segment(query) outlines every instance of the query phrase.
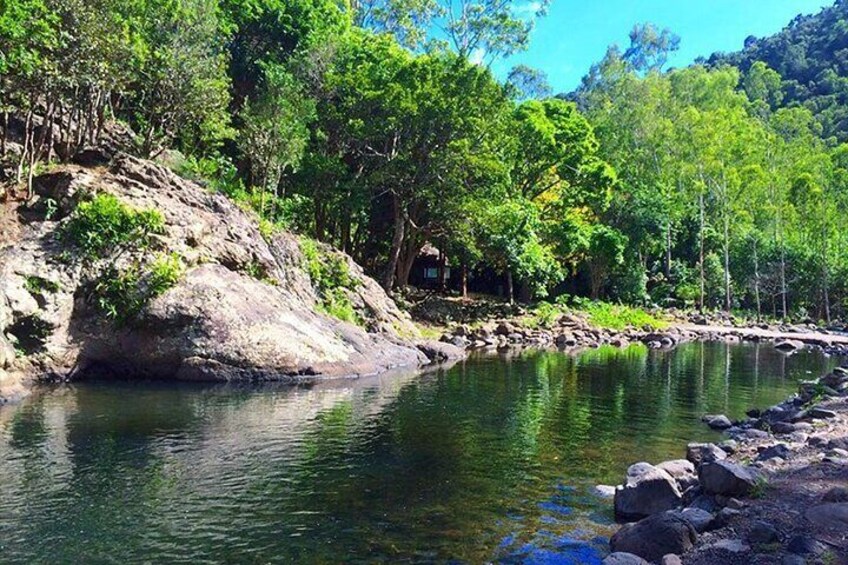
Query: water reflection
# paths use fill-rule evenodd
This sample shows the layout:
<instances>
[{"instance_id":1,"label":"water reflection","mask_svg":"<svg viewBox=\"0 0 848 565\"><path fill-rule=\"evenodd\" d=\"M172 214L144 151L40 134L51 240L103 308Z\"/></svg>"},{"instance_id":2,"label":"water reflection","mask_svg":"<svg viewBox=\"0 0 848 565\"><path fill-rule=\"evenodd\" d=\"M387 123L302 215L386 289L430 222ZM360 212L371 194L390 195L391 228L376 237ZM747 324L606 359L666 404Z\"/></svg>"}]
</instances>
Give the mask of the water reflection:
<instances>
[{"instance_id":1,"label":"water reflection","mask_svg":"<svg viewBox=\"0 0 848 565\"><path fill-rule=\"evenodd\" d=\"M797 379L824 372L832 362L809 351L787 358L768 345L689 344L671 352L604 348L572 357L557 353L531 352L480 358L427 374L402 373L376 378L304 388L213 387L115 383L86 384L44 392L18 408L0 410L0 554L7 561L117 562L144 559L160 562L252 562L427 561L440 560L591 563L601 560L611 522L608 504L590 495L592 485L619 481L625 467L637 458L654 461L681 456L684 442L716 437L697 421L704 412L723 412L739 418L749 406L773 404L794 389Z\"/></svg>"}]
</instances>

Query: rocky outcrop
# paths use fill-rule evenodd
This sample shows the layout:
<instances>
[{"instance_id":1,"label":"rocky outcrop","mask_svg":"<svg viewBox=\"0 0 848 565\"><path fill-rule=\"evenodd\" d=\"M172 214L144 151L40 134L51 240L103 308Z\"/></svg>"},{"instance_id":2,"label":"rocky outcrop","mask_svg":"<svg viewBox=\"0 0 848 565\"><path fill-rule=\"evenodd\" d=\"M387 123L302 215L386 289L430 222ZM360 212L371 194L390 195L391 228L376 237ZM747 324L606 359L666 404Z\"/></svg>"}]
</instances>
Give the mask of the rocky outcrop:
<instances>
[{"instance_id":1,"label":"rocky outcrop","mask_svg":"<svg viewBox=\"0 0 848 565\"><path fill-rule=\"evenodd\" d=\"M354 285L343 290L362 324L345 323L322 313L296 237L283 231L265 239L254 217L220 194L214 194L156 164L119 154L108 167L64 167L35 179L36 200L17 209L15 237L0 247L0 396L7 397L24 390L31 376L69 378L94 373L196 380L281 380L288 381L369 374L400 366L415 366L431 361L419 348L417 331L410 318L350 258L330 249L346 263ZM108 193L135 210L156 209L164 219L164 231L154 237L155 248L178 255L185 270L173 287L151 300L128 322L117 325L105 317L92 298L91 287L97 269L107 265L123 269L133 258L132 251L115 253L96 262L78 260L72 243L58 236L78 203L91 194ZM431 359L455 358L458 352L438 346L441 353ZM425 352L434 349L421 342Z\"/></svg>"}]
</instances>

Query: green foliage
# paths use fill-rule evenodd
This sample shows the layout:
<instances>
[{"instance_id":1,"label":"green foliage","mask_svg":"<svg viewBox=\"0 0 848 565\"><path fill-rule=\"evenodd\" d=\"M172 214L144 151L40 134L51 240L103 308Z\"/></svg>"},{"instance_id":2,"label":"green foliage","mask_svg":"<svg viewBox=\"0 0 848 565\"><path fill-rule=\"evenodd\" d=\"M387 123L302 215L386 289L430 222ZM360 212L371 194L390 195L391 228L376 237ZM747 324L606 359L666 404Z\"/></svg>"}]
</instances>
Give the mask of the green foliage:
<instances>
[{"instance_id":1,"label":"green foliage","mask_svg":"<svg viewBox=\"0 0 848 565\"><path fill-rule=\"evenodd\" d=\"M304 267L321 302L319 306L326 313L339 319L353 323L362 323L354 309L347 292L357 288L360 282L351 276L346 260L342 255L324 250L318 242L302 237L300 241L300 248L305 260Z\"/></svg>"},{"instance_id":2,"label":"green foliage","mask_svg":"<svg viewBox=\"0 0 848 565\"><path fill-rule=\"evenodd\" d=\"M56 282L34 275L26 276L24 285L27 291L33 294L38 294L42 295L45 293L49 293L53 294L59 291L60 287Z\"/></svg>"},{"instance_id":3,"label":"green foliage","mask_svg":"<svg viewBox=\"0 0 848 565\"><path fill-rule=\"evenodd\" d=\"M576 307L586 313L591 324L598 327L618 330L622 330L629 327L640 329L644 328L661 329L668 327L668 322L642 309L625 305L614 304L598 301L579 301Z\"/></svg>"},{"instance_id":4,"label":"green foliage","mask_svg":"<svg viewBox=\"0 0 848 565\"><path fill-rule=\"evenodd\" d=\"M98 194L92 199L79 204L62 230L62 234L79 248L84 258L91 260L102 258L125 247L133 247L139 249L147 248L151 243L153 235L163 233L164 229L164 217L156 210L135 210L119 201L115 196L108 194Z\"/></svg>"},{"instance_id":5,"label":"green foliage","mask_svg":"<svg viewBox=\"0 0 848 565\"><path fill-rule=\"evenodd\" d=\"M120 325L126 324L139 314L149 301L176 285L183 273L184 267L179 254L159 254L152 262L145 264L137 261L121 271L112 265L105 269L94 283L93 294L100 309L111 319Z\"/></svg>"}]
</instances>

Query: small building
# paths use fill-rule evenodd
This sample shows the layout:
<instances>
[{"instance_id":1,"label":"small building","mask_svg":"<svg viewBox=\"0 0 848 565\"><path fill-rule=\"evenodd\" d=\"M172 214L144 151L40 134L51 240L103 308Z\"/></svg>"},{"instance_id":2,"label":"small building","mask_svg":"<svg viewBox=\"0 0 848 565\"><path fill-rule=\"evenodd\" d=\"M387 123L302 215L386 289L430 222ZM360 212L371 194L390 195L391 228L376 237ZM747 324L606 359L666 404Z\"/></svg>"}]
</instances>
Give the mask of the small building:
<instances>
[{"instance_id":1,"label":"small building","mask_svg":"<svg viewBox=\"0 0 848 565\"><path fill-rule=\"evenodd\" d=\"M448 258L435 246L428 242L423 247L414 261L410 272L409 283L419 288L438 289L447 288L451 287L452 277L451 267L449 265Z\"/></svg>"}]
</instances>

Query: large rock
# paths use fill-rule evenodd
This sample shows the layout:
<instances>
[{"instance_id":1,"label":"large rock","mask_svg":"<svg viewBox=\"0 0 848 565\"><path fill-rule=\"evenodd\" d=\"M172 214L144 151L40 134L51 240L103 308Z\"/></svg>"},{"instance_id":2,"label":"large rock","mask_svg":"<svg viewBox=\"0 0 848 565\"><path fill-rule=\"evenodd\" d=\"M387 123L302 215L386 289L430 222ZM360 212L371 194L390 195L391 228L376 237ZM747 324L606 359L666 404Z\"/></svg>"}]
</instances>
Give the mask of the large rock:
<instances>
[{"instance_id":1,"label":"large rock","mask_svg":"<svg viewBox=\"0 0 848 565\"><path fill-rule=\"evenodd\" d=\"M347 256L320 244L321 254L345 265L354 284L340 291L347 297L361 324L355 325L325 315L307 270L298 237L282 231L270 237L259 232L257 219L220 194L212 193L158 165L121 154L106 168L86 169L68 165L35 181L36 200L50 198L59 204L54 220L46 221L43 214L26 214L14 241L0 247L0 335L11 335L30 350L25 358L14 360L5 381L23 382L19 375L81 376L98 372L134 376L199 380L267 380L298 381L370 374L401 366L413 367L435 360L455 359L463 354L450 347L417 342L419 335L410 318ZM133 249L94 263L66 260L74 251L71 243L55 236L83 193L109 193L134 209L157 209L164 217L165 229L154 241L159 250L178 254L186 270L174 286L145 305L138 315L122 326L111 323L90 300L90 285L102 266L125 268L142 253ZM45 291L32 283L40 279L49 282ZM5 347L0 364L10 365Z\"/></svg>"},{"instance_id":2,"label":"large rock","mask_svg":"<svg viewBox=\"0 0 848 565\"><path fill-rule=\"evenodd\" d=\"M633 554L650 561L657 561L667 554L683 554L692 548L697 539L697 533L690 523L674 512L662 512L648 517L634 524L625 525L613 535L610 541L610 546L613 552L625 552Z\"/></svg>"},{"instance_id":3,"label":"large rock","mask_svg":"<svg viewBox=\"0 0 848 565\"><path fill-rule=\"evenodd\" d=\"M757 478L749 468L722 460L702 464L698 471L700 483L705 492L712 494L718 494L726 496L743 496L749 494L755 485Z\"/></svg>"},{"instance_id":4,"label":"large rock","mask_svg":"<svg viewBox=\"0 0 848 565\"><path fill-rule=\"evenodd\" d=\"M625 484L617 487L614 498L614 506L616 517L623 519L637 519L675 508L680 504L682 496L675 479L664 470L647 463L638 463L631 466L628 470Z\"/></svg>"},{"instance_id":5,"label":"large rock","mask_svg":"<svg viewBox=\"0 0 848 565\"><path fill-rule=\"evenodd\" d=\"M667 472L676 482L681 493L685 492L688 488L697 484L698 480L695 467L692 462L685 459L677 459L663 462L657 465L657 468Z\"/></svg>"},{"instance_id":6,"label":"large rock","mask_svg":"<svg viewBox=\"0 0 848 565\"><path fill-rule=\"evenodd\" d=\"M702 421L704 421L710 428L720 430L724 430L732 427L733 425L730 419L726 415L720 414L722 415L706 415L702 417Z\"/></svg>"}]
</instances>

